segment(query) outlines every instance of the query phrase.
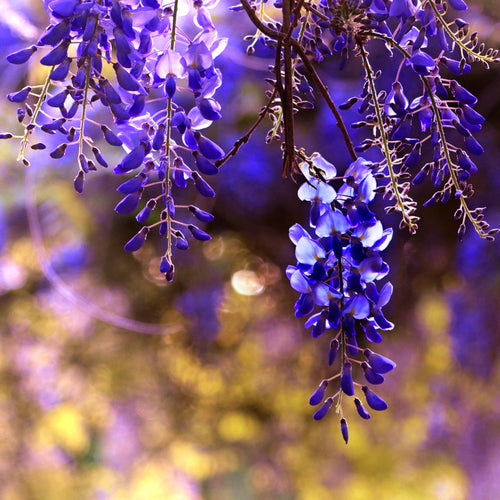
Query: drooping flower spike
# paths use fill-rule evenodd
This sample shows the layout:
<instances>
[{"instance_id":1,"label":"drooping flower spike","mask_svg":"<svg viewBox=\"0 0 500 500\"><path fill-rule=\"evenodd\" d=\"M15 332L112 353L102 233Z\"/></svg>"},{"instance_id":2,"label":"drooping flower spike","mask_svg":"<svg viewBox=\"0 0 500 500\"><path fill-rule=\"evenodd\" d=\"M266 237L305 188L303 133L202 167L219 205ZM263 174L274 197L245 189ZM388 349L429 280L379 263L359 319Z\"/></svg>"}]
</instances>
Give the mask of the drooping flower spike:
<instances>
[{"instance_id":1,"label":"drooping flower spike","mask_svg":"<svg viewBox=\"0 0 500 500\"><path fill-rule=\"evenodd\" d=\"M8 95L10 101L25 105L27 113L19 113L21 123L29 115L21 142L20 158L28 165L27 148L30 143L32 150L45 148L45 142L31 143L31 136L39 130L59 138L50 155L55 160L76 152L79 170L74 182L75 190L82 194L86 177L96 166L109 167L104 152L96 148L88 132L98 122L107 144L125 150L123 158L112 170L119 175L133 175L117 189L126 196L114 207L118 214L130 214L140 209L135 219L144 226L125 246L125 251L136 251L142 246L149 231L158 225L160 235L166 240L164 259L172 263L173 248L187 248L186 234L190 233L196 239L204 241L211 238L203 229L186 222L191 216L204 223L211 221L212 215L198 207L175 209L175 189L186 189L190 183L204 197L213 197L216 193L203 176L219 173L213 162L224 155L222 149L201 131L221 117L221 107L214 96L222 80L220 72L214 65L214 59L224 50L225 40L218 37L209 9L215 6L215 2L196 3L192 13L195 25L201 31L190 41L177 27L179 18L189 13L185 0L159 2L142 0L129 5L115 0L107 0L97 3L80 0L54 0L45 4L50 17L50 24L36 45L11 54L7 59L14 64L23 64L37 55L40 63L49 69L42 89L27 87ZM192 95L192 107L186 111L174 101L178 87ZM116 80L108 79L111 73Z\"/></svg>"},{"instance_id":2,"label":"drooping flower spike","mask_svg":"<svg viewBox=\"0 0 500 500\"><path fill-rule=\"evenodd\" d=\"M297 224L290 228L290 237L296 248L297 265L288 267L287 272L292 287L301 294L295 305L295 316L300 317L308 316L304 326L311 329L312 337L327 335L332 336L325 362L338 371L323 380L311 396L309 403L314 406L324 403L314 415L315 420L322 419L333 405L343 414L344 397L354 397L354 405L360 417L366 419L371 418L358 397L362 384L355 381L362 377L371 384L383 384L385 374L393 370L396 365L392 360L368 348L362 349L358 347L361 343L382 341L380 330L390 330L395 326L385 318L381 310L389 302L393 287L388 281L379 289L376 282L386 278L389 268L380 255L392 239L392 229L385 229L368 206L376 196L377 183L373 175L376 166L360 157L348 167L337 190L333 184L339 183L335 167L315 152L310 158L305 158L300 167L306 178L298 192L299 199L311 202L310 231ZM368 406L375 410L387 409L387 404L377 395L363 386ZM348 440L346 417L341 418L341 430L344 440ZM365 332L365 340L359 337L361 331ZM326 394L331 387L333 395Z\"/></svg>"}]
</instances>

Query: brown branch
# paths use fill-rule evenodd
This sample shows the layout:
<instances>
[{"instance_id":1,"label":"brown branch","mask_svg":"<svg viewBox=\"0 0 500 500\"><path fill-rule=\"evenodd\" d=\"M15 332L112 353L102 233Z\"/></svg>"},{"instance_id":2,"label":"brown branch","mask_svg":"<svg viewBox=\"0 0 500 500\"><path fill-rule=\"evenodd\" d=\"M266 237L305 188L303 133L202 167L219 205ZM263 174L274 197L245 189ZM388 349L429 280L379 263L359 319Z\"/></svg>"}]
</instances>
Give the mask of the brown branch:
<instances>
[{"instance_id":1,"label":"brown branch","mask_svg":"<svg viewBox=\"0 0 500 500\"><path fill-rule=\"evenodd\" d=\"M248 0L240 0L242 5L250 20L262 33L270 38L282 43L285 37L289 36L291 45L296 51L302 61L309 76L315 85L335 117L338 126L342 134L344 141L352 159L356 160L357 156L353 145L342 118L326 87L325 86L303 48L298 41L292 38L288 33L284 33L271 28L260 21Z\"/></svg>"},{"instance_id":2,"label":"brown branch","mask_svg":"<svg viewBox=\"0 0 500 500\"><path fill-rule=\"evenodd\" d=\"M276 86L272 92L266 105L260 110L259 115L257 119L247 132L235 142L232 149L222 158L216 161L215 163L217 167L220 167L228 161L229 159L237 154L242 145L247 143L254 132L263 120L269 111L276 96L277 91Z\"/></svg>"},{"instance_id":3,"label":"brown branch","mask_svg":"<svg viewBox=\"0 0 500 500\"><path fill-rule=\"evenodd\" d=\"M298 165L295 156L294 115L293 117L293 72L291 46L291 35L293 28L291 21L291 2L294 0L283 0L282 5L283 19L282 28L282 32L286 35L282 41L283 47L284 82L280 86L279 90L281 95L285 138L283 156L283 166L282 175L285 177L298 171ZM278 42L277 53L277 67L274 68L281 81L281 69L279 63L281 52L280 47L280 42Z\"/></svg>"},{"instance_id":4,"label":"brown branch","mask_svg":"<svg viewBox=\"0 0 500 500\"><path fill-rule=\"evenodd\" d=\"M332 112L336 120L338 126L342 134L346 146L353 161L357 160L357 155L354 149L354 146L341 116L326 87L319 76L310 60L308 58L302 46L292 39L292 44L302 61L308 74Z\"/></svg>"}]
</instances>

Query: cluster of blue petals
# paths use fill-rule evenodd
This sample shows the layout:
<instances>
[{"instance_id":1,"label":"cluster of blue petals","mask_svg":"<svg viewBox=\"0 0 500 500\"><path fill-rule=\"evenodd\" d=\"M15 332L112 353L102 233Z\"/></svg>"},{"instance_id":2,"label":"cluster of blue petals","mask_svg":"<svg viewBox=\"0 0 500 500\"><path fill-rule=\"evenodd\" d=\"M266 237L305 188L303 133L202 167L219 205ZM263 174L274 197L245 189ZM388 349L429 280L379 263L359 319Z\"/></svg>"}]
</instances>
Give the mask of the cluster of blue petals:
<instances>
[{"instance_id":1,"label":"cluster of blue petals","mask_svg":"<svg viewBox=\"0 0 500 500\"><path fill-rule=\"evenodd\" d=\"M100 133L108 145L125 151L125 155L114 169L115 174L131 176L117 188L124 197L114 208L118 214L129 214L137 210L136 219L142 227L125 246L126 251L136 251L142 247L150 230L156 227L165 242L160 270L170 281L173 277L172 248L184 249L188 247L188 234L201 242L211 237L198 226L214 219L210 213L194 205L178 207L174 199L175 189L185 190L190 184L203 196L211 199L216 193L204 177L219 173L215 162L224 156L223 150L205 135L205 129L222 117L220 104L214 97L223 80L213 61L225 48L226 40L219 37L209 12L219 0L192 1L133 0L122 2L115 0L53 0L45 3L51 22L37 44L9 55L7 59L13 64L24 64L36 53L41 55L40 64L50 68L47 83L42 93L28 86L8 96L9 100L20 105L17 118L25 125L24 148L35 129L59 138L50 154L53 159L63 158L71 148L77 149L78 171L73 183L77 192L83 193L86 175L99 167L108 168L107 156L95 146L87 131L93 135ZM196 35L190 39L177 27L180 18L193 14ZM30 145L33 150L44 149L54 141L50 140ZM182 106L176 103L179 88L183 91Z\"/></svg>"},{"instance_id":2,"label":"cluster of blue petals","mask_svg":"<svg viewBox=\"0 0 500 500\"><path fill-rule=\"evenodd\" d=\"M373 172L374 165L360 157L347 168L338 191L333 185L337 178L336 168L315 152L311 157L302 163L300 168L306 179L298 191L298 198L311 204L308 230L297 223L290 228L289 235L295 246L296 265L286 268L291 287L301 294L295 304L295 317L307 317L305 327L311 329L312 337L330 336L329 350L325 360L331 367L339 359L339 372L331 378L323 380L310 399L311 405L323 404L313 416L317 420L323 418L337 399L339 407L342 394L355 397L357 385L361 388L369 407L375 410L387 409L387 404L366 385L354 384L353 369L363 376L368 384L382 384L384 375L395 367L395 363L383 356L359 345L367 342L380 343L382 339L381 331L391 330L395 326L384 316L383 308L390 300L393 288L389 281L381 286L376 283L387 277L389 267L380 254L392 240L392 228L385 229L368 206L376 196L377 185ZM371 418L358 397L353 401L361 418ZM339 391L325 399L327 387L339 377ZM346 421L340 426L347 442ZM359 339L361 331L365 339Z\"/></svg>"},{"instance_id":3,"label":"cluster of blue petals","mask_svg":"<svg viewBox=\"0 0 500 500\"><path fill-rule=\"evenodd\" d=\"M416 203L408 194L412 185L418 185L430 178L435 192L423 205L428 206L454 198L460 202L455 217L460 223L458 234L462 238L468 218L482 237L490 240L496 231L484 221L481 209L468 209L466 200L474 193L469 179L478 171L472 157L480 155L485 151L474 135L481 130L485 118L474 108L478 99L458 82L457 78L470 72L472 62L482 62L485 66L498 61L498 52L478 43L477 34L469 34L469 24L458 16L449 21L449 16L466 10L468 5L462 0L444 2L421 0L334 0L320 2L320 10L323 16L315 16L318 27L315 44L317 60L334 52L342 53L342 67L347 61L349 54L363 52L365 70L367 74L363 91L341 106L346 109L358 103L358 111L364 115L364 121L358 122L353 126L379 129L374 138L370 137L355 148L361 153L373 147L380 149L386 158L380 164L380 170L393 180L385 186L388 198L396 198L399 204L393 208L404 213L402 224L413 232L417 229ZM377 72L368 66L369 44L378 41L383 43L394 62L389 86L387 66ZM319 40L326 38L327 33L335 38L330 48Z\"/></svg>"}]
</instances>

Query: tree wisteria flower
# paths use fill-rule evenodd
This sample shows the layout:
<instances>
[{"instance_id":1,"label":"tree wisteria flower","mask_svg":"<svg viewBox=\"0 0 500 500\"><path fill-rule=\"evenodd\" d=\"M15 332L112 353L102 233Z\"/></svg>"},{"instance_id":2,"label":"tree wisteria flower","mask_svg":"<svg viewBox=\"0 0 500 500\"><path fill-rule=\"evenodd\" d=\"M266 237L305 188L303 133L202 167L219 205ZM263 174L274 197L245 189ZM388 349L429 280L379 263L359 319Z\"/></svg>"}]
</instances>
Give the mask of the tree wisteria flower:
<instances>
[{"instance_id":1,"label":"tree wisteria flower","mask_svg":"<svg viewBox=\"0 0 500 500\"><path fill-rule=\"evenodd\" d=\"M212 215L202 209L190 210L185 207L175 210L175 189L186 189L190 184L205 197L213 197L216 193L203 176L219 173L213 162L224 156L224 151L201 130L222 117L220 105L214 97L222 82L222 75L214 64L215 58L223 51L226 44L218 35L209 11L217 2L196 2L192 11L187 0L120 2L116 0L107 0L97 3L80 0L54 0L45 3L51 23L35 45L11 54L7 59L14 64L23 64L39 53L39 62L49 70L42 92L29 86L8 95L10 102L25 104L29 117L22 140L20 157L27 165L26 151L31 135L38 130L61 137L59 144L49 155L54 159L59 159L77 149L79 171L74 182L75 191L82 194L86 175L98 166L107 168L109 163L88 134L88 118L97 119L107 144L124 149L125 155L112 171L119 175L133 175L117 189L126 196L116 204L115 211L120 214L130 214L140 209L136 219L146 230L137 235L145 235L156 226L166 242L165 259L171 262L173 249L187 247L185 236L189 233L196 239L204 241L210 238L204 230L193 225L184 225L182 211L204 223L210 222ZM192 40L176 26L180 18L191 13L199 32ZM173 100L179 87L183 93L182 104L187 104L186 93L191 93L191 109L187 111ZM124 248L128 251L138 251L145 239L136 235ZM46 148L44 141L31 145L32 150ZM160 221L149 223L156 211ZM139 206L143 198L145 202L143 209ZM182 144L192 152L188 155ZM21 120L23 124L26 115L24 111ZM109 113L104 119L103 109Z\"/></svg>"},{"instance_id":2,"label":"tree wisteria flower","mask_svg":"<svg viewBox=\"0 0 500 500\"><path fill-rule=\"evenodd\" d=\"M339 371L330 378L324 379L310 398L310 404L314 406L324 401L323 406L313 415L316 420L321 419L336 400L342 415L343 395L353 398L357 412L364 419L371 418L356 394L355 376L359 377L361 371L368 383L379 384L384 381L383 375L394 369L396 365L392 360L368 348L359 349L359 331L365 331L367 342L380 342L382 338L378 330L390 330L395 326L383 316L382 308L389 302L393 287L388 281L379 289L376 282L385 278L389 270L379 253L386 248L392 237L392 229L385 229L368 207L368 203L374 200L377 186L373 173L377 166L362 158L358 158L345 171L342 184L337 191L330 184L336 180L334 171L329 179L311 176L299 189L299 198L315 204L321 193L329 193L330 198L322 198L319 218L314 221L310 220L310 231L296 224L290 230L290 237L295 246L296 266L288 266L287 273L292 287L301 294L295 305L295 315L299 317L308 316L305 327L312 328L311 335L317 337L328 333L332 338L326 362L331 366L340 353ZM387 407L381 398L370 391L363 388L368 406L379 411ZM325 161L316 154L301 163L301 171L313 172L317 163ZM326 392L339 376L339 390L325 399ZM347 423L343 416L342 435L347 443ZM357 203L364 208L358 212L352 212ZM309 197L303 196L304 186L308 186ZM365 361L358 359L362 353ZM313 189L319 194L314 196Z\"/></svg>"}]
</instances>

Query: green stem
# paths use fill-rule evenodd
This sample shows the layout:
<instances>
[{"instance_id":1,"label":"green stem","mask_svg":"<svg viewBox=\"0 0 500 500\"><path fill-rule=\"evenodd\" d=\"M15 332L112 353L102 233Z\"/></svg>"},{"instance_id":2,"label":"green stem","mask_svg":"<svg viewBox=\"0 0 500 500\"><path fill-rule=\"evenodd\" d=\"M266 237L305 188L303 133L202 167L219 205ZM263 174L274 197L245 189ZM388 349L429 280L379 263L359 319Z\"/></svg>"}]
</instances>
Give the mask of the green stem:
<instances>
[{"instance_id":1,"label":"green stem","mask_svg":"<svg viewBox=\"0 0 500 500\"><path fill-rule=\"evenodd\" d=\"M40 95L30 120L29 125L33 125L36 124L36 120L41 109L42 104L45 99L49 87L51 82L50 75L54 69L54 66L50 68ZM24 153L28 143L29 136L33 129L27 126L25 129L24 135L22 140L19 154L17 158L17 161L25 160Z\"/></svg>"},{"instance_id":2,"label":"green stem","mask_svg":"<svg viewBox=\"0 0 500 500\"><path fill-rule=\"evenodd\" d=\"M436 17L441 23L443 27L452 40L460 47L461 51L463 51L472 57L487 63L498 63L499 59L494 57L493 55L489 56L480 54L480 53L474 51L475 44L472 48L467 45L471 43L471 39L465 42L457 37L455 32L451 29L449 24L446 21L441 13L436 6L434 0L429 0L429 3L434 11Z\"/></svg>"},{"instance_id":3,"label":"green stem","mask_svg":"<svg viewBox=\"0 0 500 500\"><path fill-rule=\"evenodd\" d=\"M452 182L457 192L461 192L460 184L457 177L454 169L455 165L452 161L446 138L444 127L440 114L440 109L437 103L429 83L425 77L421 75L421 79L431 100L431 104L438 128L441 139L443 150L449 169ZM464 211L464 219L466 218L471 222L479 236L482 238L487 238L487 234L482 230L478 224L478 222L472 213L466 201L466 199L461 193L460 198L460 204ZM400 45L395 41L385 35L377 33L371 33L372 36L382 39L396 48L408 59L412 56Z\"/></svg>"},{"instance_id":4,"label":"green stem","mask_svg":"<svg viewBox=\"0 0 500 500\"><path fill-rule=\"evenodd\" d=\"M394 166L391 155L391 151L384 126L382 111L377 98L377 92L374 80L372 75L373 71L369 62L368 55L364 48L363 44L359 43L360 52L362 57L366 75L369 83L372 100L375 110L377 116L378 128L382 142L383 152L386 162L393 194L396 199L396 205L402 215L404 225L406 225L412 234L416 231L416 225L413 221L411 215L407 211L399 189L399 185L397 179L397 175L394 170Z\"/></svg>"},{"instance_id":5,"label":"green stem","mask_svg":"<svg viewBox=\"0 0 500 500\"><path fill-rule=\"evenodd\" d=\"M171 137L171 126L170 126L172 115L172 98L168 98L167 103L167 107L165 123L166 127L165 152L167 164L164 185L164 192L165 196L169 196L169 184L171 172L171 153L170 149ZM172 223L172 219L168 210L167 211L167 216L166 220L167 224L167 245L166 256L169 262L172 263L172 236L171 231ZM173 12L171 33L170 50L174 50L176 41L176 27L178 8L178 0L175 0Z\"/></svg>"},{"instance_id":6,"label":"green stem","mask_svg":"<svg viewBox=\"0 0 500 500\"><path fill-rule=\"evenodd\" d=\"M340 371L339 375L341 375L345 361L347 357L346 347L347 341L346 343L345 333L343 329L342 320L341 318L340 323L340 346L341 356ZM340 310L342 311L344 308L344 299L343 268L342 261L338 259L339 288L339 292L341 293L342 297L340 301ZM336 405L336 413L341 413L342 411L341 404L342 406L342 400L343 392L344 391L340 390L338 399Z\"/></svg>"},{"instance_id":7,"label":"green stem","mask_svg":"<svg viewBox=\"0 0 500 500\"><path fill-rule=\"evenodd\" d=\"M78 142L78 149L79 157L83 152L84 128L85 127L87 106L88 102L88 95L90 84L90 80L91 62L89 56L86 61L87 66L86 71L86 80L84 92L84 97L82 105L82 112L80 120L80 132Z\"/></svg>"},{"instance_id":8,"label":"green stem","mask_svg":"<svg viewBox=\"0 0 500 500\"><path fill-rule=\"evenodd\" d=\"M454 168L455 166L452 161L446 138L444 127L436 101L430 85L426 79L422 77L425 86L430 97L434 114L442 144L442 150L449 169L451 179L455 188L456 192L461 192L462 190ZM487 236L477 223L477 221L471 212L466 202L466 198L460 193L460 204L464 211L464 217L468 218L481 238L486 238Z\"/></svg>"}]
</instances>

